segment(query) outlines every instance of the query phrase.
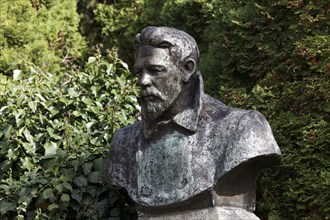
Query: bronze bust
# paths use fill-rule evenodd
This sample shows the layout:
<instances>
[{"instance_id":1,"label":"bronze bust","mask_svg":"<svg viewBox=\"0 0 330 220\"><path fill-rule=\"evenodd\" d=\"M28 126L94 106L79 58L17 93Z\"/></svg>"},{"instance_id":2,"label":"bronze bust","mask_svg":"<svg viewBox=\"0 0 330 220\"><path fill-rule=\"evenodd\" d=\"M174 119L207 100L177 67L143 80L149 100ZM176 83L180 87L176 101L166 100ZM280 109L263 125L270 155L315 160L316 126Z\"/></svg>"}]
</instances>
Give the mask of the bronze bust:
<instances>
[{"instance_id":1,"label":"bronze bust","mask_svg":"<svg viewBox=\"0 0 330 220\"><path fill-rule=\"evenodd\" d=\"M141 90L142 121L118 130L114 135L110 151L108 177L113 184L124 187L136 203L140 218L153 219L188 219L192 218L235 219L258 219L253 213L255 206L255 182L259 171L280 162L281 156L280 150L274 138L270 127L264 116L258 112L232 108L213 98L204 93L202 76L198 68L199 62L199 51L196 42L189 34L173 28L165 27L146 27L136 37L135 41L136 55L135 70Z\"/></svg>"}]
</instances>

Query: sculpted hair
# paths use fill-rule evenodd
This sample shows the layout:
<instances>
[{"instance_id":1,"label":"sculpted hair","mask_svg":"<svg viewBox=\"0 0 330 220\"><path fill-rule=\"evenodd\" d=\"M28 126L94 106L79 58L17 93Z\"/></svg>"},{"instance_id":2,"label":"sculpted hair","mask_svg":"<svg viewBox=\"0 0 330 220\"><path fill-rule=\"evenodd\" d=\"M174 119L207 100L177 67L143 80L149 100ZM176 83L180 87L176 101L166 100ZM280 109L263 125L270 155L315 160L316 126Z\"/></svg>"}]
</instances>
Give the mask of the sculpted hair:
<instances>
[{"instance_id":1,"label":"sculpted hair","mask_svg":"<svg viewBox=\"0 0 330 220\"><path fill-rule=\"evenodd\" d=\"M152 27L147 27L142 30L141 33L137 34L135 40L135 50L142 46L150 46L158 48L167 48L174 62L181 66L186 59L190 58L194 59L198 68L199 60L199 50L196 42L194 38L190 35L182 31L173 28L165 27L158 27L150 26Z\"/></svg>"}]
</instances>

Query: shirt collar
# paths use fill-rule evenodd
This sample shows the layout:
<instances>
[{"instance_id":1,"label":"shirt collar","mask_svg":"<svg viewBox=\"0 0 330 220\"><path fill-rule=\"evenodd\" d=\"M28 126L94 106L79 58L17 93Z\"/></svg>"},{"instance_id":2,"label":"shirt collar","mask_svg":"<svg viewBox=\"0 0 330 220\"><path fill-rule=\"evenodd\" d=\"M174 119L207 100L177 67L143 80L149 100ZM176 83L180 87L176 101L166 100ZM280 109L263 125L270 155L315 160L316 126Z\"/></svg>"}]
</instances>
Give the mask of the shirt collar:
<instances>
[{"instance_id":1,"label":"shirt collar","mask_svg":"<svg viewBox=\"0 0 330 220\"><path fill-rule=\"evenodd\" d=\"M174 116L171 120L167 121L163 121L158 123L153 126L148 126L144 125L143 131L145 138L149 138L162 126L172 121L173 122L182 127L192 132L196 132L197 131L198 123L200 112L202 108L202 96L204 95L203 88L204 90L202 77L199 71L197 74L198 85L195 91L194 96L193 105L190 107L185 109Z\"/></svg>"}]
</instances>

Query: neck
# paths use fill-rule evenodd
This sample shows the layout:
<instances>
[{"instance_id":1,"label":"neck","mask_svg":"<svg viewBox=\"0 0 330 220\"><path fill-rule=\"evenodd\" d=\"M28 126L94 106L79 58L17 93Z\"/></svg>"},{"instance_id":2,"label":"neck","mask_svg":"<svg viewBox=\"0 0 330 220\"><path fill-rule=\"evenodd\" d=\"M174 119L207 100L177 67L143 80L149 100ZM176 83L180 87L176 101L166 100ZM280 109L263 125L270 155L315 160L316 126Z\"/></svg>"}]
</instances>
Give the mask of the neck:
<instances>
[{"instance_id":1,"label":"neck","mask_svg":"<svg viewBox=\"0 0 330 220\"><path fill-rule=\"evenodd\" d=\"M195 93L196 90L198 85L198 81L196 76L194 75L190 80L190 81L186 83L182 83L182 91L170 107L169 110L165 112L165 116L167 114L171 117L173 117L180 112L188 108L192 108L194 103Z\"/></svg>"}]
</instances>

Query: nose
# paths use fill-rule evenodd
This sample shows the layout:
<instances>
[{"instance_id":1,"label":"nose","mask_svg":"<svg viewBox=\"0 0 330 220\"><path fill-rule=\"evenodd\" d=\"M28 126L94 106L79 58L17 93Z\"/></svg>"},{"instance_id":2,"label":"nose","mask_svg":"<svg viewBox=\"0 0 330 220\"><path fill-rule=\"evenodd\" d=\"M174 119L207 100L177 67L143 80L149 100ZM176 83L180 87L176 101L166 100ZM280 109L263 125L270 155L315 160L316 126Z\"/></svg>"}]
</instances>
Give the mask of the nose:
<instances>
[{"instance_id":1,"label":"nose","mask_svg":"<svg viewBox=\"0 0 330 220\"><path fill-rule=\"evenodd\" d=\"M152 83L151 77L148 73L144 72L142 73L141 74L139 78L139 85L142 87L150 86Z\"/></svg>"}]
</instances>

